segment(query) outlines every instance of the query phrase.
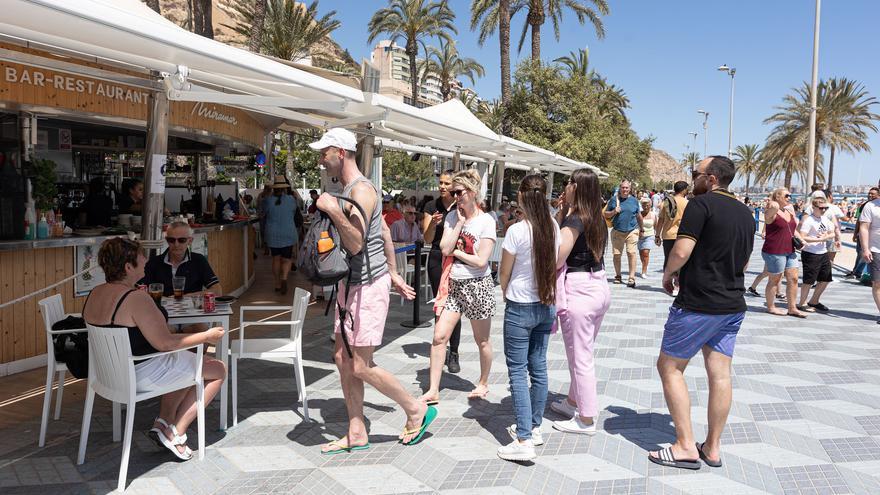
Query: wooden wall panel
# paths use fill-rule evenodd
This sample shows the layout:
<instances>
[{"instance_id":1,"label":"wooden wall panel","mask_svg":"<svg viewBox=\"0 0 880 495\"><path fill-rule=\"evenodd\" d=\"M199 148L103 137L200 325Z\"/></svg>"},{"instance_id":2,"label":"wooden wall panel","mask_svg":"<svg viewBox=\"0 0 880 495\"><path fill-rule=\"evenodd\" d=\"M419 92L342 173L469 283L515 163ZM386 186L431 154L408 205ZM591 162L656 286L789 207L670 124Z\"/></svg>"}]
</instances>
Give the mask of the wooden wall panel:
<instances>
[{"instance_id":1,"label":"wooden wall panel","mask_svg":"<svg viewBox=\"0 0 880 495\"><path fill-rule=\"evenodd\" d=\"M13 330L14 326L13 311L13 307L8 307L0 310L0 362L9 362L13 360ZM0 300L7 301L13 299L13 266L12 262L13 252L0 252Z\"/></svg>"}]
</instances>

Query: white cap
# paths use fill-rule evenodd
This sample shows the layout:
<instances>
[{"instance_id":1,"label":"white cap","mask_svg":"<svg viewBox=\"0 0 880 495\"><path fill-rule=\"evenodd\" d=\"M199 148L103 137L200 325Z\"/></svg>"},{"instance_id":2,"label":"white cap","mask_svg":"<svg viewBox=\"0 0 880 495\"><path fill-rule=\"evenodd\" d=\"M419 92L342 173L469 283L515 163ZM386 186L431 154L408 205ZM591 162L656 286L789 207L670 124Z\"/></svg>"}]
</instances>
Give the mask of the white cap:
<instances>
[{"instance_id":1,"label":"white cap","mask_svg":"<svg viewBox=\"0 0 880 495\"><path fill-rule=\"evenodd\" d=\"M309 147L315 150L322 150L329 147L333 147L349 151L355 152L357 147L357 140L355 134L343 128L332 128L324 133L322 137L316 142L309 144Z\"/></svg>"}]
</instances>

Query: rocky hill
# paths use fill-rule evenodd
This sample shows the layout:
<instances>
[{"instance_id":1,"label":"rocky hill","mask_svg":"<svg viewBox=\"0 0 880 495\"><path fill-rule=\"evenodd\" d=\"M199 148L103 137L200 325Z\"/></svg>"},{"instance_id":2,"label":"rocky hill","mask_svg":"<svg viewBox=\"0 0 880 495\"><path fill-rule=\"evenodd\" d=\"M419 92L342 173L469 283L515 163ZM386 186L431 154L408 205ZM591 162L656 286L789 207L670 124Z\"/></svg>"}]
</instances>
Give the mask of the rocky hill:
<instances>
[{"instance_id":1,"label":"rocky hill","mask_svg":"<svg viewBox=\"0 0 880 495\"><path fill-rule=\"evenodd\" d=\"M656 183L671 183L680 180L689 180L684 166L668 153L662 150L652 149L648 158L646 165L652 179Z\"/></svg>"}]
</instances>

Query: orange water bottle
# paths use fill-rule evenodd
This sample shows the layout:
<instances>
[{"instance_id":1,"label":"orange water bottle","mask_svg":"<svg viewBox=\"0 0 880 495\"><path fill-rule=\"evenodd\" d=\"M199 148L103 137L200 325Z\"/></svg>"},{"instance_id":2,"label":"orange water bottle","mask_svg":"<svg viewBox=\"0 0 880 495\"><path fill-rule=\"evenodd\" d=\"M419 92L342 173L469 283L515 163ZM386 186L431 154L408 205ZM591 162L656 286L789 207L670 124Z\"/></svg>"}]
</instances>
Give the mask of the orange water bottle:
<instances>
[{"instance_id":1,"label":"orange water bottle","mask_svg":"<svg viewBox=\"0 0 880 495\"><path fill-rule=\"evenodd\" d=\"M324 254L332 250L336 246L332 238L330 238L328 231L322 231L319 239L317 243L317 249L319 254Z\"/></svg>"}]
</instances>

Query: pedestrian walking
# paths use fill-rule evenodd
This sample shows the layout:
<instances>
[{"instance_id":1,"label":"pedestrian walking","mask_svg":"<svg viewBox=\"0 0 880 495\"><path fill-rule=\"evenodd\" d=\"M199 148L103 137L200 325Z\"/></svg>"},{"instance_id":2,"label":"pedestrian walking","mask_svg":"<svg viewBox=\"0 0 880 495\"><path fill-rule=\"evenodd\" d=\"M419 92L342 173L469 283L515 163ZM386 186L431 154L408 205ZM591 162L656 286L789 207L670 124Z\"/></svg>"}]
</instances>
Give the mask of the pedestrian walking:
<instances>
[{"instance_id":1,"label":"pedestrian walking","mask_svg":"<svg viewBox=\"0 0 880 495\"><path fill-rule=\"evenodd\" d=\"M438 181L439 196L436 200L428 202L425 206L425 212L422 225L425 241L431 245L429 253L427 266L429 279L434 296L438 296L441 277L443 270L443 256L440 245L444 230L444 223L449 212L455 208L455 200L449 192L452 186L452 178L454 171L446 170L439 176ZM460 372L459 355L459 349L461 333L461 322L459 318L450 335L444 363L451 374Z\"/></svg>"},{"instance_id":2,"label":"pedestrian walking","mask_svg":"<svg viewBox=\"0 0 880 495\"><path fill-rule=\"evenodd\" d=\"M765 238L762 249L762 255L769 278L766 293L766 303L768 312L775 315L789 316L801 318L807 317L797 307L798 277L798 263L795 247L795 242L802 242L801 235L797 228L797 221L790 203L791 195L787 189L780 188L773 191L764 214L765 218ZM778 287L784 273L787 290L787 311L779 309L775 306Z\"/></svg>"},{"instance_id":3,"label":"pedestrian walking","mask_svg":"<svg viewBox=\"0 0 880 495\"><path fill-rule=\"evenodd\" d=\"M564 432L591 435L595 433L598 414L597 383L594 358L594 346L603 319L610 306L610 291L605 274L604 253L607 245L608 229L601 215L602 203L598 176L590 169L579 169L572 174L561 197L561 207L557 217L561 225L561 242L557 260L557 308L570 374L570 384L567 397L550 405L551 409L564 416L567 420L554 422L553 427Z\"/></svg>"},{"instance_id":4,"label":"pedestrian walking","mask_svg":"<svg viewBox=\"0 0 880 495\"><path fill-rule=\"evenodd\" d=\"M663 267L665 268L671 250L675 242L683 213L688 202L686 198L688 194L688 183L684 181L677 181L673 186L673 195L665 197L661 203L660 209L655 224L655 244L663 247L664 259Z\"/></svg>"},{"instance_id":5,"label":"pedestrian walking","mask_svg":"<svg viewBox=\"0 0 880 495\"><path fill-rule=\"evenodd\" d=\"M492 360L492 349L490 341L491 318L495 310L494 283L492 279L489 261L496 239L495 223L489 215L480 209L480 194L481 178L475 170L464 170L453 174L450 193L456 201L456 209L448 213L445 220L441 242L441 250L444 256L444 274L448 290L444 290L444 283L441 279L440 295L435 303L435 314L440 312L435 327L431 351L429 388L421 398L429 404L439 403L440 382L447 343L453 329L463 316L469 318L480 353L480 377L477 385L467 397L471 399L485 398L489 391L488 381Z\"/></svg>"},{"instance_id":6,"label":"pedestrian walking","mask_svg":"<svg viewBox=\"0 0 880 495\"><path fill-rule=\"evenodd\" d=\"M841 240L842 238L840 221L846 216L840 207L833 202L833 197L830 190L825 190L827 211L826 209L824 217L831 222L834 228L835 237L826 241L826 247L830 264L833 266L837 253L841 250Z\"/></svg>"},{"instance_id":7,"label":"pedestrian walking","mask_svg":"<svg viewBox=\"0 0 880 495\"><path fill-rule=\"evenodd\" d=\"M294 246L299 238L295 220L298 207L294 197L289 194L290 185L283 175L276 175L272 186L273 194L263 202L266 219L266 232L264 238L272 256L272 269L275 292L283 295L287 293L288 287L287 279L292 266Z\"/></svg>"},{"instance_id":8,"label":"pedestrian walking","mask_svg":"<svg viewBox=\"0 0 880 495\"><path fill-rule=\"evenodd\" d=\"M729 157L711 156L701 161L693 173L694 199L689 202L679 228L678 236L663 276L663 286L668 294L678 285L679 292L669 311L657 364L667 404L676 432L676 440L670 447L649 453L649 461L664 466L699 470L702 461L713 467L721 467L720 440L731 405L732 390L730 372L736 337L746 312L744 274L753 248L754 226L751 211L726 189L735 176L736 169ZM701 349L709 383L708 431L705 443L695 444L691 421L690 399L684 372L689 362Z\"/></svg>"},{"instance_id":9,"label":"pedestrian walking","mask_svg":"<svg viewBox=\"0 0 880 495\"><path fill-rule=\"evenodd\" d=\"M637 247L642 227L642 218L638 199L631 194L631 183L625 180L620 183L618 194L610 199L604 213L605 218L610 220L612 224L611 240L615 273L614 283L618 284L622 283L621 266L622 251L626 251L629 269L628 274L627 287L635 288L635 282Z\"/></svg>"},{"instance_id":10,"label":"pedestrian walking","mask_svg":"<svg viewBox=\"0 0 880 495\"><path fill-rule=\"evenodd\" d=\"M536 456L534 446L543 443L540 429L548 391L548 384L546 354L551 328L556 316L556 256L559 245L559 227L551 216L547 199L547 182L539 175L528 175L520 184L517 201L524 214L524 220L511 226L503 242L499 276L503 295L506 302L503 327L504 349L516 422L507 429L513 442L499 448L497 453L500 458L513 461L533 460Z\"/></svg>"},{"instance_id":11,"label":"pedestrian walking","mask_svg":"<svg viewBox=\"0 0 880 495\"><path fill-rule=\"evenodd\" d=\"M805 244L801 252L801 259L803 266L803 277L800 294L800 300L797 308L802 311L813 312L817 311L826 312L830 309L820 302L820 298L832 279L832 268L827 246L828 241L837 239L834 222L825 214L829 208L825 198L821 196L812 197L810 215L803 216L799 229L802 238ZM810 291L814 284L813 295L808 299Z\"/></svg>"},{"instance_id":12,"label":"pedestrian walking","mask_svg":"<svg viewBox=\"0 0 880 495\"><path fill-rule=\"evenodd\" d=\"M869 265L870 272L872 277L872 293L876 306L880 312L880 199L874 199L863 206L859 217L860 225L859 233L862 250L862 256ZM880 316L876 322L880 325Z\"/></svg>"},{"instance_id":13,"label":"pedestrian walking","mask_svg":"<svg viewBox=\"0 0 880 495\"><path fill-rule=\"evenodd\" d=\"M860 230L861 222L860 217L865 205L880 197L880 188L874 187L869 190L866 201L862 202L857 208L854 216L855 220L855 226L853 236L853 242L855 243L856 257L855 263L851 272L846 275L847 279L861 280L863 274L867 269L868 263L862 254L863 251L861 241Z\"/></svg>"},{"instance_id":14,"label":"pedestrian walking","mask_svg":"<svg viewBox=\"0 0 880 495\"><path fill-rule=\"evenodd\" d=\"M650 252L655 239L655 226L656 215L654 212L650 198L642 198L641 203L642 209L641 213L642 217L642 229L640 232L638 247L641 264L641 272L637 275L643 279L649 278L648 267L650 260Z\"/></svg>"},{"instance_id":15,"label":"pedestrian walking","mask_svg":"<svg viewBox=\"0 0 880 495\"><path fill-rule=\"evenodd\" d=\"M317 208L329 216L339 232L343 246L349 254L350 273L347 279L341 280L337 288L337 303L334 333L346 332L345 338L336 338L334 355L349 419L346 435L323 446L322 453L329 455L369 449L369 437L364 416L364 382L369 384L402 407L406 415L406 423L399 439L405 446L419 442L437 414L436 408L428 406L408 393L394 375L374 363L373 356L376 346L381 345L390 301L390 290L392 286L407 299L414 299L415 292L396 271L393 245L388 227L382 219L380 192L360 173L355 157L357 142L354 134L342 128L334 128L324 133L320 140L308 146L320 152L319 164L343 186L342 195L349 197L363 208L366 218L355 208L325 192L317 200ZM350 353L345 349L343 340L350 344ZM344 311L344 322L340 323L340 313Z\"/></svg>"}]
</instances>

